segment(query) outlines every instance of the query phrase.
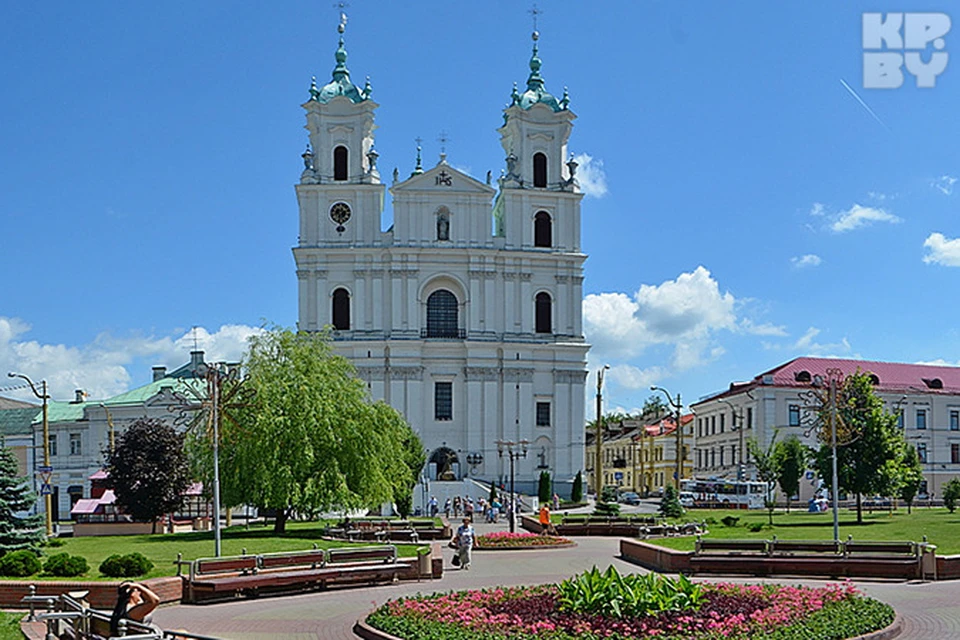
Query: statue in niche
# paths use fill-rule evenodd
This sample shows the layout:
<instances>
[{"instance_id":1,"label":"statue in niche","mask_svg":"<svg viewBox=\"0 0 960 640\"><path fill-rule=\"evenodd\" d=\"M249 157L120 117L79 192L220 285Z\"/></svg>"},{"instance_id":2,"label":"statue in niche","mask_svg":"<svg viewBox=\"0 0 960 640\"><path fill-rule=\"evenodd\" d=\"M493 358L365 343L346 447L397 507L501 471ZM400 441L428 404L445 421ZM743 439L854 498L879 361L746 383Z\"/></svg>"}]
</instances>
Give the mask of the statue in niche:
<instances>
[{"instance_id":1,"label":"statue in niche","mask_svg":"<svg viewBox=\"0 0 960 640\"><path fill-rule=\"evenodd\" d=\"M438 215L437 222L437 240L445 241L449 241L449 229L450 225L448 216L445 212Z\"/></svg>"}]
</instances>

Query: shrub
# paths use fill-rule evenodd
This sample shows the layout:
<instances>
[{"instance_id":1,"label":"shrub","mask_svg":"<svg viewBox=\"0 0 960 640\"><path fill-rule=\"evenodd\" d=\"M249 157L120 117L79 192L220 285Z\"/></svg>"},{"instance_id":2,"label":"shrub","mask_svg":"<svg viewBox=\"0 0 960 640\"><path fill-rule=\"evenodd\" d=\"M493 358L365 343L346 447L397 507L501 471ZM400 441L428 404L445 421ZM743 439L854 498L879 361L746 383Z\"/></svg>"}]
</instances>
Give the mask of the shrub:
<instances>
[{"instance_id":1,"label":"shrub","mask_svg":"<svg viewBox=\"0 0 960 640\"><path fill-rule=\"evenodd\" d=\"M681 518L684 514L684 510L679 501L676 489L671 485L667 485L658 510L660 514L666 518Z\"/></svg>"},{"instance_id":2,"label":"shrub","mask_svg":"<svg viewBox=\"0 0 960 640\"><path fill-rule=\"evenodd\" d=\"M575 477L572 488L571 501L574 503L580 503L583 499L583 480L581 471L579 471Z\"/></svg>"},{"instance_id":3,"label":"shrub","mask_svg":"<svg viewBox=\"0 0 960 640\"><path fill-rule=\"evenodd\" d=\"M46 546L53 547L60 547L64 546L65 542L61 539L57 538L49 538L46 542Z\"/></svg>"},{"instance_id":4,"label":"shrub","mask_svg":"<svg viewBox=\"0 0 960 640\"><path fill-rule=\"evenodd\" d=\"M41 570L41 565L39 560L34 552L26 549L6 553L0 560L0 575L10 577L24 577L31 576L37 573Z\"/></svg>"},{"instance_id":5,"label":"shrub","mask_svg":"<svg viewBox=\"0 0 960 640\"><path fill-rule=\"evenodd\" d=\"M654 573L622 575L611 565L604 573L595 567L591 570L564 581L559 586L559 610L618 618L638 617L668 611L679 611L698 608L704 599L703 587L692 582L681 574L675 579Z\"/></svg>"},{"instance_id":6,"label":"shrub","mask_svg":"<svg viewBox=\"0 0 960 640\"><path fill-rule=\"evenodd\" d=\"M614 502L601 502L596 505L593 515L608 517L616 517L620 515L620 505Z\"/></svg>"},{"instance_id":7,"label":"shrub","mask_svg":"<svg viewBox=\"0 0 960 640\"><path fill-rule=\"evenodd\" d=\"M140 553L135 552L130 554L124 555L115 554L108 557L100 564L99 571L104 575L110 577L134 577L144 575L154 568L153 563Z\"/></svg>"},{"instance_id":8,"label":"shrub","mask_svg":"<svg viewBox=\"0 0 960 640\"><path fill-rule=\"evenodd\" d=\"M605 502L616 502L617 498L617 488L612 486L604 486L601 492L600 501Z\"/></svg>"},{"instance_id":9,"label":"shrub","mask_svg":"<svg viewBox=\"0 0 960 640\"><path fill-rule=\"evenodd\" d=\"M757 522L753 523L750 523L747 527L748 530L755 533L761 531L764 527L763 523Z\"/></svg>"},{"instance_id":10,"label":"shrub","mask_svg":"<svg viewBox=\"0 0 960 640\"><path fill-rule=\"evenodd\" d=\"M717 524L717 520L714 517L710 516L711 517L706 517L703 522L707 525L713 525Z\"/></svg>"},{"instance_id":11,"label":"shrub","mask_svg":"<svg viewBox=\"0 0 960 640\"><path fill-rule=\"evenodd\" d=\"M721 518L721 523L725 526L730 527L734 527L738 526L738 523L740 518L736 516L728 515Z\"/></svg>"},{"instance_id":12,"label":"shrub","mask_svg":"<svg viewBox=\"0 0 960 640\"><path fill-rule=\"evenodd\" d=\"M60 577L75 577L86 573L89 569L86 559L81 556L73 556L64 552L49 557L46 561L43 566L44 571L49 574Z\"/></svg>"},{"instance_id":13,"label":"shrub","mask_svg":"<svg viewBox=\"0 0 960 640\"><path fill-rule=\"evenodd\" d=\"M538 496L541 503L545 504L549 504L551 500L551 478L548 471L541 471L538 484Z\"/></svg>"},{"instance_id":14,"label":"shrub","mask_svg":"<svg viewBox=\"0 0 960 640\"><path fill-rule=\"evenodd\" d=\"M943 497L944 503L950 513L954 512L956 508L958 499L960 499L960 480L954 478L947 483L943 490Z\"/></svg>"}]
</instances>

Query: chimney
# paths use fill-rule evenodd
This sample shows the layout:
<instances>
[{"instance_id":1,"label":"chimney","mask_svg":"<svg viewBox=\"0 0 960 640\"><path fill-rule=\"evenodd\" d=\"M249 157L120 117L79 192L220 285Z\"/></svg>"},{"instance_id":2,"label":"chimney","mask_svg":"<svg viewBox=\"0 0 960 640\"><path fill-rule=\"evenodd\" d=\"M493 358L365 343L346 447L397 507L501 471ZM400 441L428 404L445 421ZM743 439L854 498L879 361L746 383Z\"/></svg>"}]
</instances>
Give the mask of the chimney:
<instances>
[{"instance_id":1,"label":"chimney","mask_svg":"<svg viewBox=\"0 0 960 640\"><path fill-rule=\"evenodd\" d=\"M82 404L85 400L85 395L86 395L82 389L75 389L75 398L72 404Z\"/></svg>"},{"instance_id":2,"label":"chimney","mask_svg":"<svg viewBox=\"0 0 960 640\"><path fill-rule=\"evenodd\" d=\"M157 381L165 377L166 377L166 366L153 366L152 369L153 377L153 381Z\"/></svg>"},{"instance_id":3,"label":"chimney","mask_svg":"<svg viewBox=\"0 0 960 640\"><path fill-rule=\"evenodd\" d=\"M190 352L191 359L190 364L191 369L194 370L200 365L204 363L204 351L200 350L195 350Z\"/></svg>"}]
</instances>

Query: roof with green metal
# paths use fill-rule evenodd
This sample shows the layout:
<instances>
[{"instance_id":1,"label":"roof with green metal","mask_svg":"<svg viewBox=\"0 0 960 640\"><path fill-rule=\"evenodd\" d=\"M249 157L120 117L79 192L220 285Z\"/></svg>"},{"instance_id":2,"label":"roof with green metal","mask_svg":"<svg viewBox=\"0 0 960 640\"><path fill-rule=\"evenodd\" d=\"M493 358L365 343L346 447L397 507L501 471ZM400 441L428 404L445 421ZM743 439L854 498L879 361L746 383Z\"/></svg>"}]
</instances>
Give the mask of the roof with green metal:
<instances>
[{"instance_id":1,"label":"roof with green metal","mask_svg":"<svg viewBox=\"0 0 960 640\"><path fill-rule=\"evenodd\" d=\"M368 80L365 87L361 88L351 82L349 71L346 65L347 53L344 47L344 41L342 35L339 40L339 46L335 53L336 65L333 71L331 82L318 89L314 80L310 89L311 100L324 104L329 103L335 96L343 96L355 103L359 103L369 99L372 90Z\"/></svg>"},{"instance_id":2,"label":"roof with green metal","mask_svg":"<svg viewBox=\"0 0 960 640\"><path fill-rule=\"evenodd\" d=\"M102 404L108 407L136 405L142 404L159 393L162 388L169 387L175 391L182 390L184 385L191 387L196 392L205 393L205 381L201 379L179 378L165 377L105 400L79 403L53 401L48 404L48 422L58 422L75 421L83 418L85 407L96 407ZM38 408L33 422L39 422L42 418L41 413Z\"/></svg>"},{"instance_id":3,"label":"roof with green metal","mask_svg":"<svg viewBox=\"0 0 960 640\"><path fill-rule=\"evenodd\" d=\"M536 104L544 104L556 112L568 110L569 96L565 88L563 97L559 100L553 95L546 91L544 81L540 73L542 62L538 55L537 41L538 36L535 32L533 51L529 65L531 72L527 80L527 90L520 94L515 84L511 97L511 104L516 105L525 110L529 109Z\"/></svg>"},{"instance_id":4,"label":"roof with green metal","mask_svg":"<svg viewBox=\"0 0 960 640\"><path fill-rule=\"evenodd\" d=\"M5 436L18 435L23 435L32 433L31 424L35 416L39 416L42 408L35 406L28 408L6 409L0 410L0 433Z\"/></svg>"}]
</instances>

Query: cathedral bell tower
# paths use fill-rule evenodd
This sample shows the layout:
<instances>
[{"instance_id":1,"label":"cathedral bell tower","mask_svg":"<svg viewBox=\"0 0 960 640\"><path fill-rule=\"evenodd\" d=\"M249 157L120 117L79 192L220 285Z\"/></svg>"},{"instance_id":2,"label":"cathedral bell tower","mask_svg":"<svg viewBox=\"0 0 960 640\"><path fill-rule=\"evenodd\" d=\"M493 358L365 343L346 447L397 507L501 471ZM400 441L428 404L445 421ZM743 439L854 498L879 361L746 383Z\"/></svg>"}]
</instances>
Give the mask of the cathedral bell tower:
<instances>
[{"instance_id":1,"label":"cathedral bell tower","mask_svg":"<svg viewBox=\"0 0 960 640\"><path fill-rule=\"evenodd\" d=\"M371 99L372 88L368 79L362 88L351 82L343 36L347 17L341 13L338 46L335 53L335 65L330 82L318 88L315 77L311 84L309 100L301 106L305 109L308 146L302 155L304 168L296 188L299 205L299 244L294 249L299 284L300 310L299 327L304 330L317 330L333 322L329 314L318 314L318 309L325 310L331 307L326 302L319 304L321 296L327 296L326 263L333 251L358 246L373 246L381 244L380 230L385 188L381 182L377 164L378 154L374 147L374 113L379 105ZM339 295L353 297L350 288L345 287Z\"/></svg>"},{"instance_id":2,"label":"cathedral bell tower","mask_svg":"<svg viewBox=\"0 0 960 640\"><path fill-rule=\"evenodd\" d=\"M505 246L518 248L537 247L573 252L580 252L580 198L575 177L577 164L572 157L567 158L567 145L576 116L570 109L567 89L559 100L547 91L540 71L542 64L538 50L539 32L533 31L533 53L529 63L530 70L525 91L520 93L515 83L511 96L511 101L503 113L504 123L498 130L506 157L506 167L500 178L501 193L494 211L496 234L505 238Z\"/></svg>"}]
</instances>

